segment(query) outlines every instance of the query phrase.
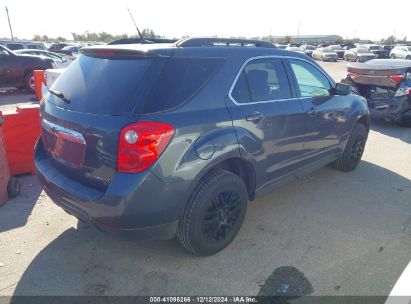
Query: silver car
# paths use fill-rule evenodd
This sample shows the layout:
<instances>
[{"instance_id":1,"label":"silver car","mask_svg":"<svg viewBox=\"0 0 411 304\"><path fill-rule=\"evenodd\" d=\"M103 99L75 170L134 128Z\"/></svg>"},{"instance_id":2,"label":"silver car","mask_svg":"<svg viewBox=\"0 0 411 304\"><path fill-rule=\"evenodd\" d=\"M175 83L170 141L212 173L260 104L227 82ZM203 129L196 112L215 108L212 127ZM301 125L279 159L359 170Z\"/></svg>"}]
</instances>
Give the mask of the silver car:
<instances>
[{"instance_id":1,"label":"silver car","mask_svg":"<svg viewBox=\"0 0 411 304\"><path fill-rule=\"evenodd\" d=\"M332 61L336 62L338 60L338 56L331 48L327 47L322 47L324 48L318 48L312 52L312 58L315 60L328 61Z\"/></svg>"}]
</instances>

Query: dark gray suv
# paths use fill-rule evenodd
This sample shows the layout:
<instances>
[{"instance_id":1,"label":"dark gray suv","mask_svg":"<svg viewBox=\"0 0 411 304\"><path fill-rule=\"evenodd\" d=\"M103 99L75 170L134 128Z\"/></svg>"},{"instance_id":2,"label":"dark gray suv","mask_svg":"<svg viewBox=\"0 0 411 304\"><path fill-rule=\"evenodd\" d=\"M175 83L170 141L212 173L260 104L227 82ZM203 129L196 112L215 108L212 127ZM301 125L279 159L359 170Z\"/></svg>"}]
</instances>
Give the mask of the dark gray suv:
<instances>
[{"instance_id":1,"label":"dark gray suv","mask_svg":"<svg viewBox=\"0 0 411 304\"><path fill-rule=\"evenodd\" d=\"M52 200L70 214L103 230L146 239L168 239L176 236L185 248L199 255L212 255L226 247L238 233L245 216L248 202L282 185L331 162L339 170L348 171L357 167L363 153L369 130L369 113L365 99L350 92L350 86L336 83L312 60L305 55L279 49L264 41L229 39L191 38L167 45L161 44L101 46L82 49L82 55L70 65L44 96L41 106L42 135L35 148L35 164L43 187Z\"/></svg>"}]
</instances>

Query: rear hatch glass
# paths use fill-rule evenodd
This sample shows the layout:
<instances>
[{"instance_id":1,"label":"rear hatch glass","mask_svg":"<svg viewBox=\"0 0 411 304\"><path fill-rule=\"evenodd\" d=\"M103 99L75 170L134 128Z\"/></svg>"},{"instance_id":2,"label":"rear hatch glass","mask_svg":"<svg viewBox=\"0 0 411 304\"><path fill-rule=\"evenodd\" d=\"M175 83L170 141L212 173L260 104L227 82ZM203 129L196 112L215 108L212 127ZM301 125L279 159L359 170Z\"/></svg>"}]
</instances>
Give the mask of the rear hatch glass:
<instances>
[{"instance_id":1,"label":"rear hatch glass","mask_svg":"<svg viewBox=\"0 0 411 304\"><path fill-rule=\"evenodd\" d=\"M86 56L81 56L72 63L53 85L51 89L60 92L66 96L70 102L66 102L50 93L47 97L48 101L62 108L72 111L93 114L110 115L145 114L167 110L179 106L195 94L210 78L222 63L222 59L216 58L184 58L180 57L127 60L98 58Z\"/></svg>"}]
</instances>

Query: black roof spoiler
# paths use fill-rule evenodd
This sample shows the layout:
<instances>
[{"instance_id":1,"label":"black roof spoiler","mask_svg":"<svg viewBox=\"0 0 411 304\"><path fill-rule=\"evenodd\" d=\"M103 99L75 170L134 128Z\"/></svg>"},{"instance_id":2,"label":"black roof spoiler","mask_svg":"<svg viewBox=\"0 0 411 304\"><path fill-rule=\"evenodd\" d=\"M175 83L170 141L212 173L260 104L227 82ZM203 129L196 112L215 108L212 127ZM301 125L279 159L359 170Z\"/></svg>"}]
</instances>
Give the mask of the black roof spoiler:
<instances>
[{"instance_id":1,"label":"black roof spoiler","mask_svg":"<svg viewBox=\"0 0 411 304\"><path fill-rule=\"evenodd\" d=\"M256 47L277 48L271 43L266 41L260 40L249 39L231 38L186 38L180 40L176 42L176 47L208 47L218 45L224 45L228 46L233 45L247 46L252 45Z\"/></svg>"}]
</instances>

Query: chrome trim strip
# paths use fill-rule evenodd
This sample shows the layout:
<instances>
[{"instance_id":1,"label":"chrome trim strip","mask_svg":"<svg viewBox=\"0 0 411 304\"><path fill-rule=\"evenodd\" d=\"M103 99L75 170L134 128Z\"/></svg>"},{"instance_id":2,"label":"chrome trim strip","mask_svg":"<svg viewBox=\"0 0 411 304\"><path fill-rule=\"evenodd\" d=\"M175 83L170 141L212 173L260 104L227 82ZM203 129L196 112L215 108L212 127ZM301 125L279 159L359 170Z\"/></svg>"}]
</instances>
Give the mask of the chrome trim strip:
<instances>
[{"instance_id":1,"label":"chrome trim strip","mask_svg":"<svg viewBox=\"0 0 411 304\"><path fill-rule=\"evenodd\" d=\"M318 69L318 67L308 60L301 58L290 56L271 55L267 55L265 56L257 56L249 58L244 62L236 76L231 86L229 91L228 96L234 104L238 106L254 104L258 104L276 102L282 101L293 100L305 99L314 97L316 96L308 97L296 97L285 99L278 99L274 100L260 101L244 103L238 103L232 96L232 92L235 85L243 70L248 63L254 60L261 59L271 58L282 59L289 59L300 60L309 63L325 76L330 82L330 83L335 85L335 81L333 80L320 69Z\"/></svg>"},{"instance_id":2,"label":"chrome trim strip","mask_svg":"<svg viewBox=\"0 0 411 304\"><path fill-rule=\"evenodd\" d=\"M42 127L47 130L54 133L55 132L60 132L65 133L78 139L84 144L86 144L86 142L82 134L80 133L66 128L53 123L43 118L41 122Z\"/></svg>"}]
</instances>

